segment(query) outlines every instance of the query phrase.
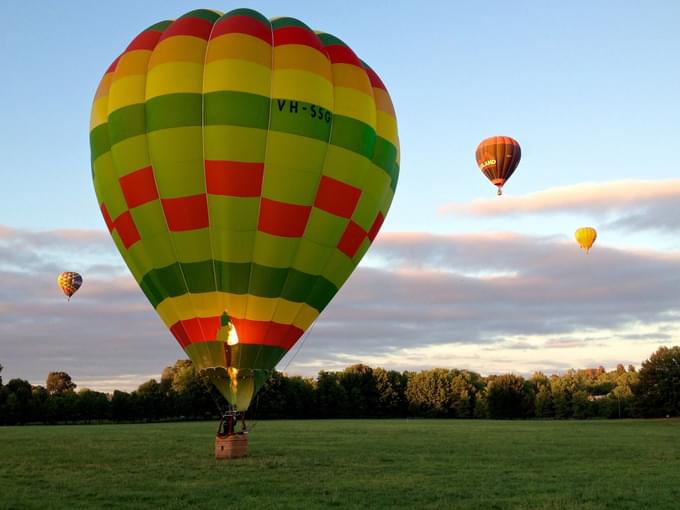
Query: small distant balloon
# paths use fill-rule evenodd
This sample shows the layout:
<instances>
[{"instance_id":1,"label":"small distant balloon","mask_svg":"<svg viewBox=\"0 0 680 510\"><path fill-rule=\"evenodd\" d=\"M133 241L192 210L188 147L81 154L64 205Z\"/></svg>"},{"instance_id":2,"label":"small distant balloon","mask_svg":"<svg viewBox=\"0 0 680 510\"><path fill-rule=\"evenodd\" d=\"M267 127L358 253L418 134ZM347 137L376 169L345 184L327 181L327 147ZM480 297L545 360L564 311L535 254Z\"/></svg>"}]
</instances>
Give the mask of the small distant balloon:
<instances>
[{"instance_id":1,"label":"small distant balloon","mask_svg":"<svg viewBox=\"0 0 680 510\"><path fill-rule=\"evenodd\" d=\"M578 228L575 232L575 238L580 247L587 253L594 243L597 237L597 233L595 229L591 227L584 227Z\"/></svg>"},{"instance_id":2,"label":"small distant balloon","mask_svg":"<svg viewBox=\"0 0 680 510\"><path fill-rule=\"evenodd\" d=\"M81 275L75 272L63 272L58 275L57 282L61 289L68 298L69 302L71 297L81 286L83 281Z\"/></svg>"},{"instance_id":3,"label":"small distant balloon","mask_svg":"<svg viewBox=\"0 0 680 510\"><path fill-rule=\"evenodd\" d=\"M503 186L513 173L519 164L521 157L521 149L519 143L511 137L503 136L493 136L482 141L478 146L476 152L476 157L477 163L480 169L489 180L498 188L497 195L501 195Z\"/></svg>"}]
</instances>

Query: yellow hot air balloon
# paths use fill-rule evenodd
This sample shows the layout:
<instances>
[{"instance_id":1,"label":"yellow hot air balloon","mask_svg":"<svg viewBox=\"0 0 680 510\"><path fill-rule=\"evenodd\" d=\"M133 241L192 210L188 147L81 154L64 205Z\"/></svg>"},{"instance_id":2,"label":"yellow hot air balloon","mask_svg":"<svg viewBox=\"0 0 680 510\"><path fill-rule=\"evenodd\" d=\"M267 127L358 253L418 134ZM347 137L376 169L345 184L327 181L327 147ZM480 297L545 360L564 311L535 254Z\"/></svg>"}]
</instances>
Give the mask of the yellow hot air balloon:
<instances>
[{"instance_id":1,"label":"yellow hot air balloon","mask_svg":"<svg viewBox=\"0 0 680 510\"><path fill-rule=\"evenodd\" d=\"M150 302L199 371L208 375L222 394L238 411L245 411L278 362L305 332L345 282L376 237L391 204L399 173L399 147L395 113L389 94L377 74L337 37L315 31L294 18L267 18L247 8L223 14L208 10L194 10L173 21L158 22L137 36L106 71L94 98L90 130L93 181L101 211L115 244Z\"/></svg>"},{"instance_id":2,"label":"yellow hot air balloon","mask_svg":"<svg viewBox=\"0 0 680 510\"><path fill-rule=\"evenodd\" d=\"M578 228L575 232L575 238L580 247L587 253L594 243L597 237L597 233L595 229L591 227L584 227Z\"/></svg>"}]
</instances>

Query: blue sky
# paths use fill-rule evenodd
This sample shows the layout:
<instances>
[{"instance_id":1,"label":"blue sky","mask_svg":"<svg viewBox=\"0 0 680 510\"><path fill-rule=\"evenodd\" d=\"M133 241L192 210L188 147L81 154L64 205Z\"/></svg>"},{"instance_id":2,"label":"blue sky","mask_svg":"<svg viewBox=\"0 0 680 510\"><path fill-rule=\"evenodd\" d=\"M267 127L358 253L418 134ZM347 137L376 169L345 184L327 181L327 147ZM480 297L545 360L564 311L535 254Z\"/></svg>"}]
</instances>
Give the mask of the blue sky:
<instances>
[{"instance_id":1,"label":"blue sky","mask_svg":"<svg viewBox=\"0 0 680 510\"><path fill-rule=\"evenodd\" d=\"M677 259L680 241L673 219L678 218L677 167L674 157L680 134L679 2L647 1L499 2L283 2L216 3L204 6L182 1L57 2L5 2L0 8L3 27L1 45L0 142L3 187L0 193L0 224L6 229L5 246L41 257L44 271L71 257L55 248L27 248L26 237L35 231L105 232L90 180L88 126L91 99L103 71L135 35L158 20L174 18L198 6L226 10L247 5L269 16L296 16L312 27L338 35L379 73L391 93L398 117L402 156L399 188L382 233L394 235L366 259L366 268L386 269L397 259L405 271L425 267L463 275L531 272L519 263L481 258L474 268L458 256L435 263L431 253L445 250L453 236L468 235L461 243L487 233L511 243L523 238L535 243L569 243L575 227L590 223L599 227L602 249L616 260L651 250L656 257ZM479 140L496 133L515 137L523 147L523 159L500 199L475 166L474 151ZM408 232L438 236L439 244L406 265L401 238ZM103 246L71 260L90 267L116 266L118 259ZM370 359L405 367L398 360L349 346L335 361ZM600 182L596 197L576 204L561 199L578 193L568 187ZM471 213L471 204L480 199L483 208L495 207L494 201L515 198L511 208L501 213ZM557 207L549 211L537 193L553 188ZM596 360L596 347L585 345L573 362ZM168 336L164 362L182 354ZM330 361L317 353L303 361L315 369ZM59 235L56 244L66 250L70 241L81 250L89 246ZM12 348L0 333L0 360ZM657 330L664 322L658 317L639 326ZM635 362L646 349L625 351L627 360ZM0 294L6 305L17 305L22 298ZM634 190L650 184L650 194L639 198ZM0 277L7 281L22 268L14 266ZM538 201L532 212L512 213ZM449 341L430 344L424 339L417 347L429 348ZM513 362L492 365L510 371ZM334 315L345 303L342 292ZM600 335L613 325L598 325ZM468 365L484 372L485 364ZM663 338L678 343L677 335Z\"/></svg>"},{"instance_id":2,"label":"blue sky","mask_svg":"<svg viewBox=\"0 0 680 510\"><path fill-rule=\"evenodd\" d=\"M494 193L474 165L474 148L481 139L493 134L508 134L521 141L524 158L506 193L518 195L551 187L582 182L644 177L671 178L677 175L668 151L677 144L678 130L680 67L675 64L680 38L677 28L680 6L675 2L573 2L557 4L537 1L510 8L508 2L429 2L344 2L341 10L325 2L249 3L267 16L288 15L299 17L312 27L338 34L377 70L390 90L398 115L404 168L396 201L385 228L391 230L421 230L426 223L440 232L458 231L466 225L435 217L436 206L454 201L464 202ZM0 218L8 225L35 228L102 228L88 176L89 162L88 123L91 98L104 69L139 31L157 20L176 17L196 6L190 2L120 2L102 4L89 2L44 3L22 2L2 4L4 26L0 67L6 72L0 104L5 120L1 127L5 189L12 198L0 201ZM212 6L226 11L241 4L228 3Z\"/></svg>"}]
</instances>

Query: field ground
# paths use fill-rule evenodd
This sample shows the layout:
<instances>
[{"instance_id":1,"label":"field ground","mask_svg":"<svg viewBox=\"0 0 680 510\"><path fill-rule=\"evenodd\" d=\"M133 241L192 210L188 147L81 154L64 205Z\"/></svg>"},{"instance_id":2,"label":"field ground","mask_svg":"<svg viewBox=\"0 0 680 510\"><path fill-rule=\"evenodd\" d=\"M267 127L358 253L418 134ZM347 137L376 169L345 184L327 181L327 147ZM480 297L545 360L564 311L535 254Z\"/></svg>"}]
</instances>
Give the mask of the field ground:
<instances>
[{"instance_id":1,"label":"field ground","mask_svg":"<svg viewBox=\"0 0 680 510\"><path fill-rule=\"evenodd\" d=\"M174 509L201 508L240 509L255 508L290 509L323 508L404 508L574 510L607 509L680 509L680 420L571 421L341 420L333 421L262 421L255 424L250 434L250 458L216 462L213 455L213 437L216 424L207 422L119 425L0 427L0 509L97 508Z\"/></svg>"}]
</instances>

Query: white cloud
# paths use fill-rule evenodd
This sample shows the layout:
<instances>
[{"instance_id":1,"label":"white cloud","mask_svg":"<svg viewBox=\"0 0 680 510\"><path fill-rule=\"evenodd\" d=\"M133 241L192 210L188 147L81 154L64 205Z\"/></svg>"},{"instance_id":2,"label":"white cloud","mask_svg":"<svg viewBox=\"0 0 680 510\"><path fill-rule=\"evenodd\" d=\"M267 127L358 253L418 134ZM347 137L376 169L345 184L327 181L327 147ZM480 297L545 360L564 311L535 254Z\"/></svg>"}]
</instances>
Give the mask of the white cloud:
<instances>
[{"instance_id":1,"label":"white cloud","mask_svg":"<svg viewBox=\"0 0 680 510\"><path fill-rule=\"evenodd\" d=\"M371 258L380 261L379 267L361 266L320 317L303 344L279 365L293 373L315 373L321 369L337 369L358 361L398 369L415 369L437 366L468 368L485 373L504 371L560 370L574 366L641 362L659 345L680 342L680 253L630 251L599 247L586 256L574 244L550 237L532 237L509 233L470 234L446 236L418 233L383 233L371 250ZM105 270L94 270L117 255L111 241L99 233L65 234L61 232L33 233L0 228L0 250L10 246L14 260L32 259L30 268L0 267L0 363L4 364L3 378L21 377L34 382L44 381L48 371L63 370L71 374L77 384L95 389L111 389L106 385L119 384L125 388L133 387L185 355L121 264L105 264ZM66 257L84 244L90 244L91 254L81 258L86 283L68 304L57 288L53 254Z\"/></svg>"},{"instance_id":2,"label":"white cloud","mask_svg":"<svg viewBox=\"0 0 680 510\"><path fill-rule=\"evenodd\" d=\"M631 180L580 184L553 188L520 196L505 196L501 199L481 199L466 203L454 203L445 205L439 208L439 214L459 214L477 217L501 215L508 217L524 215L567 213L591 216L599 221L600 226L632 231L641 230L677 231L680 227L680 178L667 180Z\"/></svg>"},{"instance_id":3,"label":"white cloud","mask_svg":"<svg viewBox=\"0 0 680 510\"><path fill-rule=\"evenodd\" d=\"M568 364L583 359L583 352L603 352L602 345L609 345L608 360L618 345L641 345L646 357L652 351L656 342L677 343L680 339L677 328L664 332L658 324L680 324L675 314L680 307L680 254L648 251L633 252L602 247L585 256L575 245L549 237L539 238L506 233L444 236L419 233L383 233L372 249L372 257L381 262L381 267L359 269L324 313L293 365L309 370L342 360L348 352L354 361L381 360L394 366L428 366L431 362L461 367L464 362L481 371L503 364L498 360L489 366L483 359L466 361L460 350L508 352L504 370L511 370L521 358L529 359L528 349L540 353L542 363L549 354ZM427 356L409 355L410 349L426 349ZM527 337L541 339L522 349ZM639 336L623 338L626 333ZM546 368L559 365L552 361Z\"/></svg>"}]
</instances>

